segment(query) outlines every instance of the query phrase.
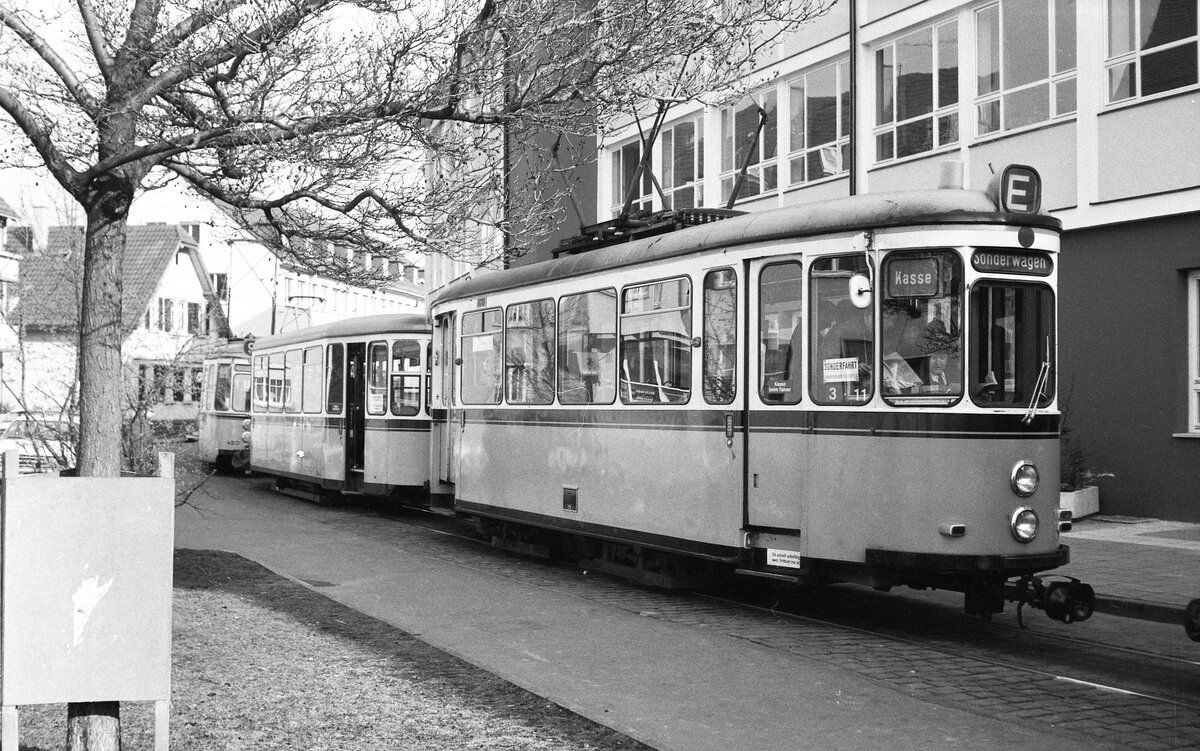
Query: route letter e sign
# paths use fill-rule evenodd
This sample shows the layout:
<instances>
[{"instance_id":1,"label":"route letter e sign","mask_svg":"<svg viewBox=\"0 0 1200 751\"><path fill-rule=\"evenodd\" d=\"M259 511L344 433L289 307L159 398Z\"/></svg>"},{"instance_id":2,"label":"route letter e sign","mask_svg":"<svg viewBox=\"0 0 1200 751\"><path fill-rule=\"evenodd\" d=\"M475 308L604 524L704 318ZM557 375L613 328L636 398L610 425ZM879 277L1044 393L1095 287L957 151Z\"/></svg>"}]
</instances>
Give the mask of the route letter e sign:
<instances>
[{"instance_id":1,"label":"route letter e sign","mask_svg":"<svg viewBox=\"0 0 1200 751\"><path fill-rule=\"evenodd\" d=\"M1041 206L1041 182L1039 174L1034 168L1023 165L1008 165L990 181L986 192L1000 211L1012 213L1037 213Z\"/></svg>"}]
</instances>

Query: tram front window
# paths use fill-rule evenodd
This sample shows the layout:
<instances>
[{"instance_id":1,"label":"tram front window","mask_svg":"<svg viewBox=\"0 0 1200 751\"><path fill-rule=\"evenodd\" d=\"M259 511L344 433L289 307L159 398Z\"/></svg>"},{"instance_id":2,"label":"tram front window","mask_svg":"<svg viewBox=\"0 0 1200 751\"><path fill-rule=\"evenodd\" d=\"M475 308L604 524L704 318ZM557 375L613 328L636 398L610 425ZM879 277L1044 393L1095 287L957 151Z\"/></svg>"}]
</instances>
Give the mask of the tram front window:
<instances>
[{"instance_id":1,"label":"tram front window","mask_svg":"<svg viewBox=\"0 0 1200 751\"><path fill-rule=\"evenodd\" d=\"M961 262L957 254L949 251L926 251L891 255L883 265L882 322L881 326L882 386L885 399L893 403L908 403L910 395L920 397L920 401L947 404L963 394L962 331L962 301L963 279Z\"/></svg>"},{"instance_id":2,"label":"tram front window","mask_svg":"<svg viewBox=\"0 0 1200 751\"><path fill-rule=\"evenodd\" d=\"M971 344L970 349L970 389L973 400L983 406L1017 407L1046 406L1052 401L1056 384L1054 298L1050 286L992 281L980 281L973 286L970 301Z\"/></svg>"}]
</instances>

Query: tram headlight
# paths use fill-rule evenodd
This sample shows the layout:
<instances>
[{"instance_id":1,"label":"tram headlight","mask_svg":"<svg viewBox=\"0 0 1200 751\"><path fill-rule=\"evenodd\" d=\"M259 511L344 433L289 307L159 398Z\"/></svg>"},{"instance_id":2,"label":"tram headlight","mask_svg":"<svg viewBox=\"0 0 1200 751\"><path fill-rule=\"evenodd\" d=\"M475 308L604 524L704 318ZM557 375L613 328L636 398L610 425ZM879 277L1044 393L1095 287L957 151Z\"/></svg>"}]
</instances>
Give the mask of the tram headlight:
<instances>
[{"instance_id":1,"label":"tram headlight","mask_svg":"<svg viewBox=\"0 0 1200 751\"><path fill-rule=\"evenodd\" d=\"M1039 473L1036 466L1029 461L1018 461L1013 467L1010 476L1010 482L1013 492L1020 497L1024 498L1033 495L1038 488L1040 480Z\"/></svg>"},{"instance_id":2,"label":"tram headlight","mask_svg":"<svg viewBox=\"0 0 1200 751\"><path fill-rule=\"evenodd\" d=\"M1025 543L1031 542L1037 536L1039 525L1039 519L1037 514L1031 507L1020 507L1014 511L1010 520L1011 533L1018 542Z\"/></svg>"}]
</instances>

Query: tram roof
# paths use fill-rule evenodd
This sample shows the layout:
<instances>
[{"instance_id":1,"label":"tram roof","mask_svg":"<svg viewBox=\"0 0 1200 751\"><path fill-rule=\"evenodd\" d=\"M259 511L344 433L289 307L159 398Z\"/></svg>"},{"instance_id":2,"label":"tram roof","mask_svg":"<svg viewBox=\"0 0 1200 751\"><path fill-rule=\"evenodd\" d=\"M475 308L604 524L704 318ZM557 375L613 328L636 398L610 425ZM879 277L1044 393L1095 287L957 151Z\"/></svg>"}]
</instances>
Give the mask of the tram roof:
<instances>
[{"instance_id":1,"label":"tram roof","mask_svg":"<svg viewBox=\"0 0 1200 751\"><path fill-rule=\"evenodd\" d=\"M818 235L908 226L956 224L1009 224L1061 230L1061 221L1046 214L1001 213L983 191L943 189L867 194L751 213L637 240L454 282L435 295L430 307L443 300L477 296L496 291L565 279L588 273L661 260L714 249Z\"/></svg>"},{"instance_id":2,"label":"tram roof","mask_svg":"<svg viewBox=\"0 0 1200 751\"><path fill-rule=\"evenodd\" d=\"M329 338L338 338L387 333L430 333L431 326L425 314L381 314L350 318L261 338L254 343L254 351Z\"/></svg>"},{"instance_id":3,"label":"tram roof","mask_svg":"<svg viewBox=\"0 0 1200 751\"><path fill-rule=\"evenodd\" d=\"M246 358L244 340L238 339L228 341L205 352L203 356L206 360L222 358Z\"/></svg>"}]
</instances>

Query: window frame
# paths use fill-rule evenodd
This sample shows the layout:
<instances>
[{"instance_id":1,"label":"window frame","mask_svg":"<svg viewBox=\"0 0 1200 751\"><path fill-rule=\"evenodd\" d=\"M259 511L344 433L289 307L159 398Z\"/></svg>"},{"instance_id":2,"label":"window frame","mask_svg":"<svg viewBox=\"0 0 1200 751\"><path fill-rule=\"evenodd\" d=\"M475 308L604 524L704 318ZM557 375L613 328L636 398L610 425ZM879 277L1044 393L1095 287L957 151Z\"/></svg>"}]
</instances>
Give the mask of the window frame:
<instances>
[{"instance_id":1,"label":"window frame","mask_svg":"<svg viewBox=\"0 0 1200 751\"><path fill-rule=\"evenodd\" d=\"M388 411L390 381L389 377L391 364L391 340L370 340L366 347L365 366L366 371L364 380L366 388L366 414L375 417L387 415ZM376 360L374 356L376 350L383 350L383 360Z\"/></svg>"},{"instance_id":2,"label":"window frame","mask_svg":"<svg viewBox=\"0 0 1200 751\"><path fill-rule=\"evenodd\" d=\"M630 187L627 179L633 176L644 153L645 143L641 136L617 144L611 149L610 176L612 193L610 203L610 212L613 217L619 216L624 208L626 197ZM652 148L651 156L646 169L640 177L640 186L630 206L630 211L634 212L652 209L654 197L653 180L654 161ZM626 156L629 149L636 149L636 158ZM626 159L635 159L631 164L626 164Z\"/></svg>"},{"instance_id":3,"label":"window frame","mask_svg":"<svg viewBox=\"0 0 1200 751\"><path fill-rule=\"evenodd\" d=\"M559 295L556 301L557 342L556 389L556 399L559 404L572 405L611 405L615 403L619 386L616 368L619 351L619 339L618 326L620 298L618 290L612 286ZM593 295L611 300L611 334L601 331L595 331L589 326L592 322L590 303L588 321L589 327L581 331L590 343L595 342L600 357L596 364L596 374L587 399L581 400L574 398L564 400L563 395L573 393L564 386L570 376L570 355L584 352L570 348L570 336L581 333L564 324L564 301L587 298ZM612 361L605 367L604 352L600 351L605 336L612 337L608 354ZM579 381L584 384L584 364L581 362ZM609 394L607 399L597 398L597 392Z\"/></svg>"},{"instance_id":4,"label":"window frame","mask_svg":"<svg viewBox=\"0 0 1200 751\"><path fill-rule=\"evenodd\" d=\"M758 271L757 286L759 338L758 379L757 390L759 399L765 404L771 406L794 406L804 401L806 375L804 358L808 357L805 332L809 317L806 313L807 296L808 292L806 288L807 272L801 258L782 258L765 263ZM788 368L788 374L795 372L799 379L783 378L788 384L789 391L770 392L772 384L768 382L768 354L780 352L782 348L768 349L765 343L771 330L768 326L763 303L777 301L764 292L764 282L780 282L785 279L772 280L767 277L774 270L779 270L786 267L794 267L798 286L797 296L788 302L799 304L790 314L797 317L788 336L787 364L796 363L799 368ZM799 335L799 353L791 346ZM779 325L774 328L776 341L779 341Z\"/></svg>"},{"instance_id":5,"label":"window frame","mask_svg":"<svg viewBox=\"0 0 1200 751\"><path fill-rule=\"evenodd\" d=\"M726 405L733 404L738 393L738 358L739 350L738 331L739 279L737 271L731 266L705 270L702 282L701 359L701 392L706 405ZM732 303L730 319L724 320L713 314L721 309L713 302L722 297ZM728 362L726 368L719 367L723 347L732 354L732 362ZM724 278L730 282L726 286L710 287L710 279ZM727 328L731 342L721 342L718 329Z\"/></svg>"},{"instance_id":6,"label":"window frame","mask_svg":"<svg viewBox=\"0 0 1200 751\"><path fill-rule=\"evenodd\" d=\"M503 321L504 331L502 352L504 401L509 404L532 406L553 404L556 396L557 368L557 301L553 298L538 298L540 299L512 303L504 307ZM513 315L520 309L527 308L532 310L539 305L543 315L548 311L550 319L548 325L544 320L540 326L530 326L527 330L533 333L537 346L550 345L545 348L549 360L532 369L543 377L542 384L549 380L549 390L542 394L535 388L526 393L519 387L524 380L515 378L516 367L512 365L513 344L517 337L512 331L514 324ZM544 336L548 327L549 337Z\"/></svg>"},{"instance_id":7,"label":"window frame","mask_svg":"<svg viewBox=\"0 0 1200 751\"><path fill-rule=\"evenodd\" d=\"M462 405L497 405L502 403L504 384L504 345L503 336L505 313L500 306L467 311L462 314L459 336L459 358L461 362L457 386ZM475 361L475 352L467 345L470 338L493 337L491 373L483 373L491 377L490 383L484 383L481 379L471 378L468 384L467 370L479 367ZM477 394L467 392L468 385L473 389L489 388L494 393L490 400L479 399ZM479 330L475 331L468 325L477 315L479 319ZM494 315L496 326L489 328L489 314Z\"/></svg>"},{"instance_id":8,"label":"window frame","mask_svg":"<svg viewBox=\"0 0 1200 751\"><path fill-rule=\"evenodd\" d=\"M692 400L694 374L691 339L694 329L694 283L688 274L674 276L626 285L620 290L617 302L618 327L617 332L617 388L619 401L625 406L650 405L667 405L686 406ZM654 398L647 400L634 399L632 373L626 380L623 365L626 361L625 354L626 338L626 321L631 318L686 310L680 317L687 327L687 357L679 359L687 362L687 387L669 386L662 382L658 384L658 396L665 396L665 389L669 388L686 392L680 401L673 401L668 398ZM667 307L660 306L650 311L625 312L627 296L632 290L666 284L671 282L679 282L686 285L687 301L686 305ZM646 341L671 341L667 339L651 339ZM667 379L669 384L671 374L668 370Z\"/></svg>"},{"instance_id":9,"label":"window frame","mask_svg":"<svg viewBox=\"0 0 1200 751\"><path fill-rule=\"evenodd\" d=\"M705 137L704 126L705 120L703 112L678 119L660 133L660 161L662 165L662 191L664 202L664 209L677 210L675 195L691 190L692 194L692 202L683 208L696 208L704 205L704 157ZM690 152L691 162L691 179L681 183L676 183L675 145L677 132L685 125L691 125L693 130L692 145Z\"/></svg>"},{"instance_id":10,"label":"window frame","mask_svg":"<svg viewBox=\"0 0 1200 751\"><path fill-rule=\"evenodd\" d=\"M1141 39L1142 5L1146 0L1118 0L1131 4L1133 21L1131 49L1116 54L1112 53L1112 38L1113 0L1105 0L1102 38L1104 46L1102 84L1104 88L1104 107L1114 107L1177 94L1200 87L1200 18L1192 35L1164 43L1147 49L1142 47ZM1173 88L1165 89L1147 94L1143 93L1143 59L1172 49L1184 47L1190 44L1194 47L1193 61L1196 78L1192 82ZM1134 72L1129 95L1114 99L1114 92L1112 74L1116 69L1131 65ZM1200 16L1200 7L1196 15Z\"/></svg>"},{"instance_id":11,"label":"window frame","mask_svg":"<svg viewBox=\"0 0 1200 751\"><path fill-rule=\"evenodd\" d=\"M1187 434L1200 437L1200 269L1187 273L1188 322L1187 328L1188 336L1188 393L1189 401Z\"/></svg>"},{"instance_id":12,"label":"window frame","mask_svg":"<svg viewBox=\"0 0 1200 751\"><path fill-rule=\"evenodd\" d=\"M958 77L962 67L961 48L957 16L911 29L874 48L872 62L875 72L875 90L874 121L872 127L872 151L875 164L893 163L912 158L918 158L961 143L960 110L963 92L958 91ZM881 55L886 49L891 51L891 69L895 71L898 43L926 32L930 33L930 50L931 84L930 88L931 110L901 120L899 110L900 93L898 77L890 74L886 77L891 87L887 93L890 111L889 119L884 123L882 88L884 77L880 75ZM940 95L942 87L939 38L942 29L952 29L954 33L955 56L954 77L955 94L953 102L941 104ZM930 149L899 155L897 132L902 128L919 123L929 118L932 137ZM953 138L942 140L941 124L944 119L953 124ZM881 156L881 139L886 136L890 137L890 156Z\"/></svg>"},{"instance_id":13,"label":"window frame","mask_svg":"<svg viewBox=\"0 0 1200 751\"><path fill-rule=\"evenodd\" d=\"M388 402L390 415L402 417L414 417L421 414L422 380L424 373L422 358L424 348L420 340L409 337L400 337L391 342L390 361L390 371L388 379ZM409 348L416 354L414 367L406 369L398 369L398 350ZM397 384L402 395L406 392L415 393L415 404L405 405L404 401L396 402ZM415 383L415 388L408 384Z\"/></svg>"},{"instance_id":14,"label":"window frame","mask_svg":"<svg viewBox=\"0 0 1200 751\"><path fill-rule=\"evenodd\" d=\"M300 411L307 414L317 414L321 412L324 404L324 371L323 348L318 344L302 348L301 365L302 378L301 380Z\"/></svg>"},{"instance_id":15,"label":"window frame","mask_svg":"<svg viewBox=\"0 0 1200 751\"><path fill-rule=\"evenodd\" d=\"M1005 5L1013 0L997 0L992 3L976 9L973 14L976 50L973 70L975 83L973 106L976 139L986 139L1076 116L1078 109L1077 81L1078 77L1078 60L1076 56L1071 67L1057 70L1056 53L1061 22L1059 16L1059 0L1040 0L1045 4L1047 23L1045 40L1046 76L1010 87L1006 79L1006 63L1009 41L1005 33ZM991 91L981 93L982 75L980 60L982 24L981 19L984 13L995 10L997 83ZM1011 97L1036 90L1040 86L1046 86L1047 118L1009 125L1008 109ZM1075 89L1072 108L1059 111L1060 88L1070 86ZM985 131L982 113L984 106L995 106L995 124L993 129ZM1075 17L1071 18L1072 40L1078 39L1077 17L1078 13L1077 0L1070 0Z\"/></svg>"},{"instance_id":16,"label":"window frame","mask_svg":"<svg viewBox=\"0 0 1200 751\"><path fill-rule=\"evenodd\" d=\"M789 79L786 83L789 103L788 122L787 184L788 188L806 185L839 177L848 174L847 152L850 147L851 137L849 130L849 56L843 56L813 68ZM834 72L836 138L832 141L826 141L815 145L809 142L809 78L830 70ZM833 173L814 178L809 176L808 161L812 154L819 152L832 145L837 158L837 168ZM794 141L798 131L795 122L798 114L802 122L801 131L803 142L799 147ZM802 105L798 112L796 98L797 85L802 82ZM796 179L797 165L801 166L804 176L800 179Z\"/></svg>"},{"instance_id":17,"label":"window frame","mask_svg":"<svg viewBox=\"0 0 1200 751\"><path fill-rule=\"evenodd\" d=\"M719 182L720 205L725 206L744 161L744 153L740 159L734 136L740 104L748 100L752 102L754 113L760 106L770 113L756 144L758 154L747 170L747 180L743 185L735 204L741 202L775 194L780 191L780 157L778 145L779 92L773 86L747 95L735 105L721 108L720 133L721 144ZM753 180L758 189L752 193L746 193L746 187ZM767 180L767 174L773 175L773 179ZM764 101L770 100L769 107Z\"/></svg>"}]
</instances>

